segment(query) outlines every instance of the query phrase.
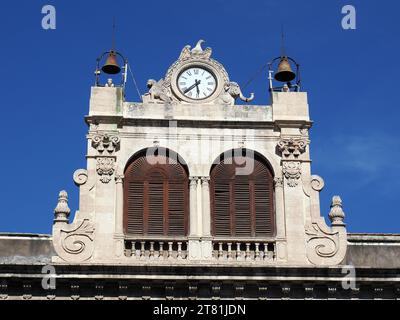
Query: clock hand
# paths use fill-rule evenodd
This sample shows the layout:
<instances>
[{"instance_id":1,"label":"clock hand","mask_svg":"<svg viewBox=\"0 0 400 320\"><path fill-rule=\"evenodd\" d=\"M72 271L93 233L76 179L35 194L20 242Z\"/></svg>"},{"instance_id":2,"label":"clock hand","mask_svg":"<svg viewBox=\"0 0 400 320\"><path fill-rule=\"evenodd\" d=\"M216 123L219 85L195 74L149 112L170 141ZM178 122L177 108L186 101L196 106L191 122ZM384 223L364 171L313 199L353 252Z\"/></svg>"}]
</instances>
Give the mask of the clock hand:
<instances>
[{"instance_id":1,"label":"clock hand","mask_svg":"<svg viewBox=\"0 0 400 320\"><path fill-rule=\"evenodd\" d=\"M194 84L188 88L183 92L185 94L190 91L195 87L199 85L201 81L202 80L195 80L195 84Z\"/></svg>"},{"instance_id":2,"label":"clock hand","mask_svg":"<svg viewBox=\"0 0 400 320\"><path fill-rule=\"evenodd\" d=\"M196 86L197 93L197 97L199 97L200 92L198 84L201 82L199 81Z\"/></svg>"}]
</instances>

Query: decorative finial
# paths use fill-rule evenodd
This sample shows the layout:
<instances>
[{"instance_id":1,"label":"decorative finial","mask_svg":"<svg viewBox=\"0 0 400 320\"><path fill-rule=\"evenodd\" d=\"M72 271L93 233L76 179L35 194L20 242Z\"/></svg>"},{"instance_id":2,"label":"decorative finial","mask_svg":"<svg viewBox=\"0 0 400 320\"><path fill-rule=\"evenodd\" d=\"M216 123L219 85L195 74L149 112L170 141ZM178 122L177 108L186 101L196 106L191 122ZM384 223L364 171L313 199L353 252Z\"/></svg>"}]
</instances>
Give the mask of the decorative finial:
<instances>
[{"instance_id":1,"label":"decorative finial","mask_svg":"<svg viewBox=\"0 0 400 320\"><path fill-rule=\"evenodd\" d=\"M342 209L342 201L340 197L338 196L333 196L331 205L331 209L328 216L331 221L332 225L344 225L343 221L345 217L345 213Z\"/></svg>"},{"instance_id":2,"label":"decorative finial","mask_svg":"<svg viewBox=\"0 0 400 320\"><path fill-rule=\"evenodd\" d=\"M58 202L56 207L54 210L55 217L54 222L67 222L68 224L68 218L70 214L70 209L68 206L68 196L67 191L63 190L59 192Z\"/></svg>"}]
</instances>

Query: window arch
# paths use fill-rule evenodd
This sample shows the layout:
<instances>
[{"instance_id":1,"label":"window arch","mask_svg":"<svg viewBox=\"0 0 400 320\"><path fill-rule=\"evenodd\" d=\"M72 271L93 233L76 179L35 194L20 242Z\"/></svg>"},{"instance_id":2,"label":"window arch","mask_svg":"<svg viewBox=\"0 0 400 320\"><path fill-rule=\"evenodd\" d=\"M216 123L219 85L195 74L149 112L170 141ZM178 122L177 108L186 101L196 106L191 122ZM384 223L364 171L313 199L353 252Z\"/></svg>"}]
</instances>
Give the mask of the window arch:
<instances>
[{"instance_id":1,"label":"window arch","mask_svg":"<svg viewBox=\"0 0 400 320\"><path fill-rule=\"evenodd\" d=\"M211 170L211 181L210 186L211 200L212 232L215 237L270 237L275 235L273 175L272 170L268 163L258 153L247 152L244 148L241 153L237 154L233 154L233 149L230 155L226 155L218 160L213 166ZM251 170L244 170L244 168L251 168Z\"/></svg>"},{"instance_id":2,"label":"window arch","mask_svg":"<svg viewBox=\"0 0 400 320\"><path fill-rule=\"evenodd\" d=\"M138 236L186 236L188 232L188 174L186 166L182 160L175 154L166 149L161 149L163 152L156 148L149 156L143 153L135 157L126 168L124 182L124 230L126 234Z\"/></svg>"}]
</instances>

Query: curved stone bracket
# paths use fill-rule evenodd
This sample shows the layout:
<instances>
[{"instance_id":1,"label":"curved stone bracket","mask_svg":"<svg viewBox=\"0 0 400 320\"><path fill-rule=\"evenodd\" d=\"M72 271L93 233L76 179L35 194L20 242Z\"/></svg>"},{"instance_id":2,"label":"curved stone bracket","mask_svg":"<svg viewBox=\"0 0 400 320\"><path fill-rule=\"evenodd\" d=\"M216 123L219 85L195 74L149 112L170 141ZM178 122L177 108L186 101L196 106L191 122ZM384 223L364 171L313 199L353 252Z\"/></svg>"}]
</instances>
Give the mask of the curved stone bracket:
<instances>
[{"instance_id":1,"label":"curved stone bracket","mask_svg":"<svg viewBox=\"0 0 400 320\"><path fill-rule=\"evenodd\" d=\"M346 229L344 227L335 227L329 228L322 217L318 221L313 222L307 226L305 231L308 236L307 243L307 257L310 262L316 265L336 265L342 262L345 256L347 248L347 236Z\"/></svg>"},{"instance_id":2,"label":"curved stone bracket","mask_svg":"<svg viewBox=\"0 0 400 320\"><path fill-rule=\"evenodd\" d=\"M58 203L54 211L55 215L52 234L54 248L58 256L63 260L67 262L81 262L87 260L92 256L94 247L93 244L95 227L91 221L92 213L85 211L91 207L90 202L94 200L90 195L90 191L94 188L96 176L94 172L90 176L86 169L79 169L74 172L73 177L74 182L80 189L80 203L81 207L84 211L76 211L73 223L69 224L69 214L70 210L68 206L68 196L65 191L61 191L59 196Z\"/></svg>"},{"instance_id":3,"label":"curved stone bracket","mask_svg":"<svg viewBox=\"0 0 400 320\"><path fill-rule=\"evenodd\" d=\"M81 219L83 220L78 220L71 224L55 224L53 227L53 245L56 252L59 257L68 262L81 262L87 260L92 256L94 246L93 246L95 226L87 219Z\"/></svg>"},{"instance_id":4,"label":"curved stone bracket","mask_svg":"<svg viewBox=\"0 0 400 320\"><path fill-rule=\"evenodd\" d=\"M344 214L341 210L341 201L334 197L331 207L331 212L330 216L332 221L332 227L327 226L324 218L320 216L319 197L319 192L324 188L324 181L320 176L313 175L307 184L303 182L303 189L305 194L310 197L311 222L305 227L305 232L307 236L307 240L306 250L308 259L312 264L319 265L336 265L341 263L345 256L347 249L347 233L343 222Z\"/></svg>"}]
</instances>

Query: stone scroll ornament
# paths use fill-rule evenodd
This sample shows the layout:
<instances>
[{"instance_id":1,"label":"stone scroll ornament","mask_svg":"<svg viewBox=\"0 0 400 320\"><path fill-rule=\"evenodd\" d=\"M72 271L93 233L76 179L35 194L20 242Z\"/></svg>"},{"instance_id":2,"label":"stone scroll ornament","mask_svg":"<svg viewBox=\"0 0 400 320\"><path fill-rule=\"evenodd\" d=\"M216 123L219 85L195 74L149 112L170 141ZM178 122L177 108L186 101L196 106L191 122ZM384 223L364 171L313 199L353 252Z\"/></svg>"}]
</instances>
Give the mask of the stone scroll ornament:
<instances>
[{"instance_id":1,"label":"stone scroll ornament","mask_svg":"<svg viewBox=\"0 0 400 320\"><path fill-rule=\"evenodd\" d=\"M310 262L315 265L336 265L341 263L345 256L347 248L347 233L345 227L344 219L345 215L342 208L342 202L339 196L334 196L331 205L331 210L329 214L329 218L331 222L331 227L327 226L323 217L312 213L312 221L305 227L305 232L308 237L307 240L307 257ZM311 208L315 207L320 204L315 200L319 197L318 193L323 187L323 180L317 176L312 176L311 183L310 200L311 198Z\"/></svg>"},{"instance_id":2,"label":"stone scroll ornament","mask_svg":"<svg viewBox=\"0 0 400 320\"><path fill-rule=\"evenodd\" d=\"M102 134L96 135L92 138L92 147L96 149L98 154L96 161L96 171L100 177L100 181L104 183L110 182L115 171L115 152L119 150L120 144L120 139L117 135Z\"/></svg>"},{"instance_id":3,"label":"stone scroll ornament","mask_svg":"<svg viewBox=\"0 0 400 320\"><path fill-rule=\"evenodd\" d=\"M95 227L88 217L79 217L78 211L72 224L69 224L70 209L68 206L68 197L67 192L63 190L59 193L58 202L54 212L53 237L53 245L58 257L67 262L82 262L88 260L92 255L94 249L93 244ZM85 170L78 170L74 176L75 183L81 185L85 183L87 179L87 172L85 176Z\"/></svg>"}]
</instances>

